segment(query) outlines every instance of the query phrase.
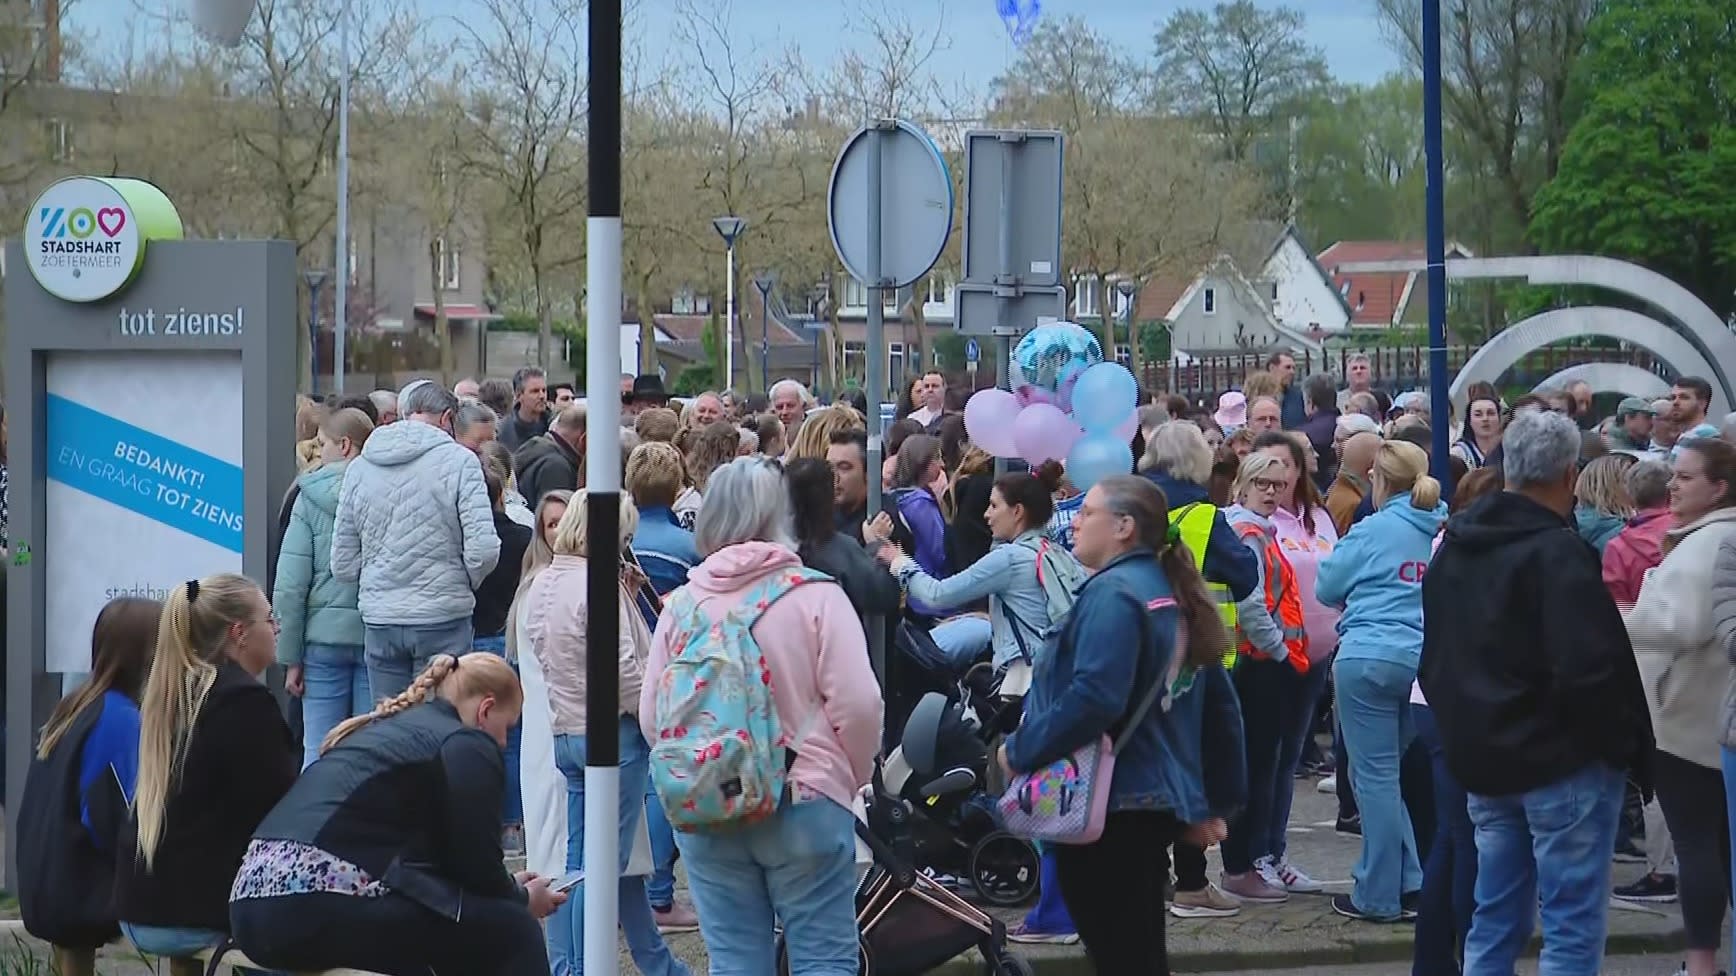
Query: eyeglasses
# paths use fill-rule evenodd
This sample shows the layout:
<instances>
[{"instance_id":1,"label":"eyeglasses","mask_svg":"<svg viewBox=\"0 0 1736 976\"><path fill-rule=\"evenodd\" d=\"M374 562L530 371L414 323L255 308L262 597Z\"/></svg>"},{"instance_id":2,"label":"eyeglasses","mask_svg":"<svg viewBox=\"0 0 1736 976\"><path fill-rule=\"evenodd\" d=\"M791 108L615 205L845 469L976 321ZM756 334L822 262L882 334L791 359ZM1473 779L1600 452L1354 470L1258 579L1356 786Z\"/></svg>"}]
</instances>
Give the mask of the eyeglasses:
<instances>
[{"instance_id":1,"label":"eyeglasses","mask_svg":"<svg viewBox=\"0 0 1736 976\"><path fill-rule=\"evenodd\" d=\"M1262 491L1279 492L1285 487L1286 482L1277 480L1258 478L1251 480L1251 485L1254 489Z\"/></svg>"}]
</instances>

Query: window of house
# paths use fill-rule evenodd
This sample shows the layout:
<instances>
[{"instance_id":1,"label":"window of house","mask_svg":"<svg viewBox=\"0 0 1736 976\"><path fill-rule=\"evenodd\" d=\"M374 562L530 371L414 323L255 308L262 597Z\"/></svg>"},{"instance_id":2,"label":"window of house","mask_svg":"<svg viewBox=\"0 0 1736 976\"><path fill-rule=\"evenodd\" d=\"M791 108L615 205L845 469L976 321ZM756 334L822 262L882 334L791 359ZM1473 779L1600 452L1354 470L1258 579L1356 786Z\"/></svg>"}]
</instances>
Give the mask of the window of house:
<instances>
[{"instance_id":1,"label":"window of house","mask_svg":"<svg viewBox=\"0 0 1736 976\"><path fill-rule=\"evenodd\" d=\"M1114 288L1113 293L1113 298L1112 302L1114 310L1113 314L1115 318L1120 319L1127 317L1132 296L1122 294L1119 288Z\"/></svg>"},{"instance_id":2,"label":"window of house","mask_svg":"<svg viewBox=\"0 0 1736 976\"><path fill-rule=\"evenodd\" d=\"M1202 301L1203 303L1203 310L1205 314L1211 315L1216 313L1216 290L1212 287L1207 287L1203 289Z\"/></svg>"},{"instance_id":3,"label":"window of house","mask_svg":"<svg viewBox=\"0 0 1736 976\"><path fill-rule=\"evenodd\" d=\"M436 242L436 269L439 287L446 291L455 291L460 289L461 285L460 269L462 256L461 248L449 245L445 238L438 238Z\"/></svg>"},{"instance_id":4,"label":"window of house","mask_svg":"<svg viewBox=\"0 0 1736 976\"><path fill-rule=\"evenodd\" d=\"M71 127L66 121L56 118L44 119L44 135L46 148L52 160L58 162L71 162L74 157L74 147Z\"/></svg>"},{"instance_id":5,"label":"window of house","mask_svg":"<svg viewBox=\"0 0 1736 976\"><path fill-rule=\"evenodd\" d=\"M1126 344L1117 344L1115 347L1115 358L1118 363L1131 370L1132 368L1132 353L1131 346Z\"/></svg>"},{"instance_id":6,"label":"window of house","mask_svg":"<svg viewBox=\"0 0 1736 976\"><path fill-rule=\"evenodd\" d=\"M679 315L692 315L697 314L697 299L692 289L683 287L675 293L671 301L671 313Z\"/></svg>"},{"instance_id":7,"label":"window of house","mask_svg":"<svg viewBox=\"0 0 1736 976\"><path fill-rule=\"evenodd\" d=\"M905 350L903 342L889 342L887 349L887 376L895 388L904 375L905 363Z\"/></svg>"},{"instance_id":8,"label":"window of house","mask_svg":"<svg viewBox=\"0 0 1736 976\"><path fill-rule=\"evenodd\" d=\"M1077 278L1075 282L1074 314L1078 317L1089 318L1099 317L1100 313L1098 292L1101 282L1097 275L1090 275Z\"/></svg>"},{"instance_id":9,"label":"window of house","mask_svg":"<svg viewBox=\"0 0 1736 976\"><path fill-rule=\"evenodd\" d=\"M1279 299L1279 283L1275 281L1270 284L1270 299L1275 302Z\"/></svg>"},{"instance_id":10,"label":"window of house","mask_svg":"<svg viewBox=\"0 0 1736 976\"><path fill-rule=\"evenodd\" d=\"M842 355L844 373L850 377L860 377L865 374L866 356L866 344L862 341L844 341Z\"/></svg>"},{"instance_id":11,"label":"window of house","mask_svg":"<svg viewBox=\"0 0 1736 976\"><path fill-rule=\"evenodd\" d=\"M865 308L867 304L867 289L861 282L853 278L846 278L844 285L843 305L847 308Z\"/></svg>"},{"instance_id":12,"label":"window of house","mask_svg":"<svg viewBox=\"0 0 1736 976\"><path fill-rule=\"evenodd\" d=\"M947 304L948 300L949 283L945 277L939 274L931 274L927 280L926 287L926 296L925 303L931 305Z\"/></svg>"}]
</instances>

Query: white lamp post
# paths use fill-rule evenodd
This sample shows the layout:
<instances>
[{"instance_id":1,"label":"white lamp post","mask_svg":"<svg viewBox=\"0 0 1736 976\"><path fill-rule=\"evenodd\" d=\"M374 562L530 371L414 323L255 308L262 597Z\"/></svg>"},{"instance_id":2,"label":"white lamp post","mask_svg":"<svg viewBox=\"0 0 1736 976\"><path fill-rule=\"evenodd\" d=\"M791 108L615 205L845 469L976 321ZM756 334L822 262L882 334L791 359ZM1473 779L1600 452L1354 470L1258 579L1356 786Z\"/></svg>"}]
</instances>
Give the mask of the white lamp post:
<instances>
[{"instance_id":1,"label":"white lamp post","mask_svg":"<svg viewBox=\"0 0 1736 976\"><path fill-rule=\"evenodd\" d=\"M725 368L724 389L733 388L734 373L733 358L736 326L735 275L734 248L735 242L746 226L746 220L735 216L716 217L711 223L726 245L726 338L724 354Z\"/></svg>"}]
</instances>

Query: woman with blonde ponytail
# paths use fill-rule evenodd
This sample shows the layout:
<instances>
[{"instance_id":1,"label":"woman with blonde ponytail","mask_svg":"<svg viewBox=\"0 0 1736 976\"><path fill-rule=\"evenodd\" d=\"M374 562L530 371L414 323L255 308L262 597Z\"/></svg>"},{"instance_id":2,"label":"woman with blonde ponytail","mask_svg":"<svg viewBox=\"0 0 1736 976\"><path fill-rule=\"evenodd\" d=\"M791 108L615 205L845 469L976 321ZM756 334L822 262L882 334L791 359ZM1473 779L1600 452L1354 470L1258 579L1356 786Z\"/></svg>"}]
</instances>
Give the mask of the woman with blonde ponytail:
<instances>
[{"instance_id":1,"label":"woman with blonde ponytail","mask_svg":"<svg viewBox=\"0 0 1736 976\"><path fill-rule=\"evenodd\" d=\"M227 896L253 830L294 781L302 756L271 694L259 678L274 661L278 623L260 587L246 576L225 573L171 586L163 602L154 656L140 702L140 737L131 829L123 831L115 888L115 905L123 932L141 952L182 961L227 939Z\"/></svg>"},{"instance_id":2,"label":"woman with blonde ponytail","mask_svg":"<svg viewBox=\"0 0 1736 976\"><path fill-rule=\"evenodd\" d=\"M322 745L322 754L253 834L229 898L236 943L255 961L281 971L310 971L346 968L388 973L429 973L474 976L546 976L549 970L538 921L566 899L531 871L510 875L503 865L498 818L506 783L503 753L509 729L519 720L524 700L518 678L507 660L489 651L435 656L404 692L333 728Z\"/></svg>"},{"instance_id":3,"label":"woman with blonde ponytail","mask_svg":"<svg viewBox=\"0 0 1736 976\"><path fill-rule=\"evenodd\" d=\"M1315 592L1320 603L1345 609L1337 627L1340 640L1333 668L1337 705L1349 755L1351 779L1362 818L1362 852L1354 870L1354 891L1334 896L1332 906L1342 916L1365 921L1392 921L1415 915L1401 902L1405 893L1420 891L1422 876L1413 827L1401 799L1399 784L1400 755L1412 737L1409 703L1423 644L1422 580L1432 555L1434 539L1447 514L1438 481L1427 474L1429 457L1415 444L1395 440L1381 444L1373 467L1371 496L1376 512L1357 523L1318 567Z\"/></svg>"},{"instance_id":4,"label":"woman with blonde ponytail","mask_svg":"<svg viewBox=\"0 0 1736 976\"><path fill-rule=\"evenodd\" d=\"M507 657L518 664L525 697L519 763L524 813L526 868L544 876L557 876L565 871L567 844L567 782L556 766L549 686L536 654L520 651L530 647L531 639L526 632L525 596L538 575L552 563L555 532L568 506L572 491L557 489L544 493L536 509L532 541L526 551L519 586L507 616Z\"/></svg>"}]
</instances>

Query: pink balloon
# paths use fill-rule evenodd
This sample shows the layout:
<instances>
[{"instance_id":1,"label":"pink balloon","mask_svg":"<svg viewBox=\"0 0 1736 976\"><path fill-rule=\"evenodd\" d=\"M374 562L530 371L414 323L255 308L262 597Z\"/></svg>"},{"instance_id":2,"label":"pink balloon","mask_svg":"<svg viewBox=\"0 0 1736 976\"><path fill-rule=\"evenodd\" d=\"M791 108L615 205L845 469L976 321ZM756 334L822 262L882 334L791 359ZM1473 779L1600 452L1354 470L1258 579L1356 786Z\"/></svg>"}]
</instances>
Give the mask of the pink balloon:
<instances>
[{"instance_id":1,"label":"pink balloon","mask_svg":"<svg viewBox=\"0 0 1736 976\"><path fill-rule=\"evenodd\" d=\"M1014 395L1020 407L1027 407L1037 404L1053 404L1055 395L1042 388L1028 384L1019 386Z\"/></svg>"},{"instance_id":2,"label":"pink balloon","mask_svg":"<svg viewBox=\"0 0 1736 976\"><path fill-rule=\"evenodd\" d=\"M1139 419L1137 409L1130 412L1126 419L1114 429L1113 433L1117 439L1131 443L1133 436L1139 429Z\"/></svg>"},{"instance_id":3,"label":"pink balloon","mask_svg":"<svg viewBox=\"0 0 1736 976\"><path fill-rule=\"evenodd\" d=\"M1048 460L1064 460L1077 440L1084 436L1083 429L1059 408L1049 404L1035 404L1022 410L1013 424L1013 438L1019 455L1034 466Z\"/></svg>"},{"instance_id":4,"label":"pink balloon","mask_svg":"<svg viewBox=\"0 0 1736 976\"><path fill-rule=\"evenodd\" d=\"M999 389L983 389L975 393L967 402L964 413L967 434L973 444L998 457L1016 457L1017 453L1012 434L1015 419L1023 408L1014 395Z\"/></svg>"}]
</instances>

